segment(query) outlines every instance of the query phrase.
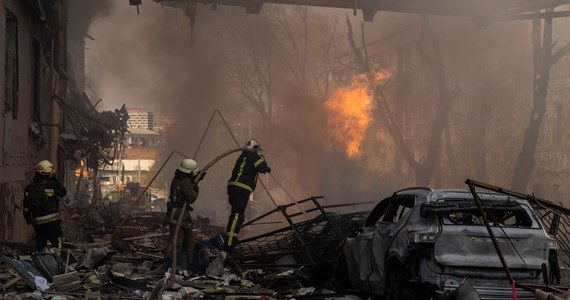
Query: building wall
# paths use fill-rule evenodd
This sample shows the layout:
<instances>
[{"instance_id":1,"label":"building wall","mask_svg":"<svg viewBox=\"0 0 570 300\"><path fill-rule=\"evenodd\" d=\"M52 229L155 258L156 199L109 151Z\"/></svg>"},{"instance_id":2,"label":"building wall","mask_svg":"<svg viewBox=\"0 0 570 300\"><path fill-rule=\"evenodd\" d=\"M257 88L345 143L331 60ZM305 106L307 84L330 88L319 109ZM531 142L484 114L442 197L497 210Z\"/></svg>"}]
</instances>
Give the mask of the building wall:
<instances>
[{"instance_id":1,"label":"building wall","mask_svg":"<svg viewBox=\"0 0 570 300\"><path fill-rule=\"evenodd\" d=\"M48 2L44 0L38 1L18 1L0 0L0 6L5 8L0 15L0 82L6 82L6 49L10 43L7 32L7 23L6 10L12 12L16 18L17 30L17 91L17 105L6 105L6 84L0 86L0 106L3 112L0 116L0 140L2 146L2 154L0 160L0 240L26 241L32 238L32 227L25 225L22 209L24 187L30 182L34 172L29 172L40 159L50 159L57 166L57 143L58 137L57 124L61 121L58 112L59 108L54 101L54 94L65 88L65 83L51 66L52 62L48 60L46 53L52 58L66 56L59 51L65 51L61 40L52 43L52 39L43 34L44 26L36 17L38 3ZM58 9L66 7L66 0L54 4L49 1L50 7ZM40 130L33 134L30 129L32 124ZM52 19L48 16L48 23Z\"/></svg>"},{"instance_id":2,"label":"building wall","mask_svg":"<svg viewBox=\"0 0 570 300\"><path fill-rule=\"evenodd\" d=\"M24 240L30 237L31 230L30 226L22 226L22 212L23 190L28 181L25 175L25 170L33 165L35 154L29 147L21 147L28 144L28 130L31 119L29 112L31 108L31 101L29 84L31 83L30 60L30 51L29 47L32 34L31 29L31 19L26 17L26 9L17 1L0 1L1 5L15 14L17 18L18 82L16 118L14 118L14 110L6 106L6 85L2 85L0 96L3 100L3 113L0 117L3 125L2 154L2 166L0 170L0 192L4 198L1 205L0 218L3 224L0 228L0 238L4 240ZM4 70L6 63L5 55L7 42L6 25L6 13L0 13L0 54L0 71L0 82L5 82L6 78ZM20 232L16 233L14 228L22 228Z\"/></svg>"},{"instance_id":3,"label":"building wall","mask_svg":"<svg viewBox=\"0 0 570 300\"><path fill-rule=\"evenodd\" d=\"M128 111L129 115L129 119L128 124L129 124L129 128L140 128L152 130L154 129L154 116L152 112L143 111L137 110L130 110Z\"/></svg>"},{"instance_id":4,"label":"building wall","mask_svg":"<svg viewBox=\"0 0 570 300\"><path fill-rule=\"evenodd\" d=\"M158 147L153 148L149 147L134 147L132 148L125 148L125 152L123 158L124 159L144 159L159 160L160 150Z\"/></svg>"}]
</instances>

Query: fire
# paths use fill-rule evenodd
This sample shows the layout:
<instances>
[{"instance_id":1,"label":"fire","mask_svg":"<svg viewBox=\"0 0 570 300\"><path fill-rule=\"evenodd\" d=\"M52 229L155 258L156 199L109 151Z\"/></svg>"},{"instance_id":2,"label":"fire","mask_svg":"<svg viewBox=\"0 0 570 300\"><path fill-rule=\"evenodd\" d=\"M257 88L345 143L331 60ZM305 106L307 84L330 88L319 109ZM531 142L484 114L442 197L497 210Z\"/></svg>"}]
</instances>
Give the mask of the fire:
<instances>
[{"instance_id":1,"label":"fire","mask_svg":"<svg viewBox=\"0 0 570 300\"><path fill-rule=\"evenodd\" d=\"M366 132L373 121L373 113L375 106L373 91L375 87L390 77L390 73L385 70L382 70L373 74L368 73L357 75L349 86L336 90L324 104L328 114L328 127L333 136L334 140L344 145L345 152L350 159L354 159L360 155L360 148L365 136Z\"/></svg>"}]
</instances>

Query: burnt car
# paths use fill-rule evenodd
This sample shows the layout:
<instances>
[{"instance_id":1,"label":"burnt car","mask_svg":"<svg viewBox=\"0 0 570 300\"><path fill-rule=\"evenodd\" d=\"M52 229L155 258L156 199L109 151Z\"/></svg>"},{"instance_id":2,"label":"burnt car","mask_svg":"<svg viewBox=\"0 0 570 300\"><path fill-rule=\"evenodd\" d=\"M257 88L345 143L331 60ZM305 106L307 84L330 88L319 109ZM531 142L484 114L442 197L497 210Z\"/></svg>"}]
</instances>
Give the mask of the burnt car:
<instances>
[{"instance_id":1,"label":"burnt car","mask_svg":"<svg viewBox=\"0 0 570 300\"><path fill-rule=\"evenodd\" d=\"M375 295L384 296L388 299L456 299L455 294L462 283L468 282L481 299L512 299L511 285L485 225L481 211L468 190L437 190L426 188L411 188L399 191L378 203L370 213L364 225L353 236L346 238L340 265L345 269L351 288ZM485 218L490 224L498 245L514 280L521 282L544 284L543 271L548 265L549 254L557 248L556 240L548 234L530 203L526 200L492 192L479 192ZM534 299L533 293L517 288L518 299Z\"/></svg>"}]
</instances>

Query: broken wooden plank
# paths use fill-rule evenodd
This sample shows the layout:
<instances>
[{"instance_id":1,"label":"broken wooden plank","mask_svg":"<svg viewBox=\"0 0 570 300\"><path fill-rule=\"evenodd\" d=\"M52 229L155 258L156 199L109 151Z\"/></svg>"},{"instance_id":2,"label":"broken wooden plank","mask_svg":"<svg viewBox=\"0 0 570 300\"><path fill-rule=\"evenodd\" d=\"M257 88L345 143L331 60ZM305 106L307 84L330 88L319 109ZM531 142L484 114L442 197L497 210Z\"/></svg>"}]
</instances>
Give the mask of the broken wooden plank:
<instances>
[{"instance_id":1,"label":"broken wooden plank","mask_svg":"<svg viewBox=\"0 0 570 300\"><path fill-rule=\"evenodd\" d=\"M151 238L168 237L170 233L155 233L153 234L149 234L138 236L126 238L122 238L121 240L130 241L138 240L147 238ZM111 243L111 240L107 241L105 241L93 243L82 245L82 247L93 247L105 245Z\"/></svg>"},{"instance_id":2,"label":"broken wooden plank","mask_svg":"<svg viewBox=\"0 0 570 300\"><path fill-rule=\"evenodd\" d=\"M52 281L54 285L62 285L70 283L76 281L80 280L78 274L75 270L74 272L71 272L63 274L55 275L52 277Z\"/></svg>"},{"instance_id":3,"label":"broken wooden plank","mask_svg":"<svg viewBox=\"0 0 570 300\"><path fill-rule=\"evenodd\" d=\"M134 255L141 258L145 258L150 259L155 261L159 261L164 259L164 256L162 255L147 253L146 253L138 251L134 253Z\"/></svg>"},{"instance_id":4,"label":"broken wooden plank","mask_svg":"<svg viewBox=\"0 0 570 300\"><path fill-rule=\"evenodd\" d=\"M0 259L2 260L25 280L27 284L36 289L36 284L35 277L44 277L36 268L26 261L22 261L0 254Z\"/></svg>"},{"instance_id":5,"label":"broken wooden plank","mask_svg":"<svg viewBox=\"0 0 570 300\"><path fill-rule=\"evenodd\" d=\"M6 290L13 286L15 284L23 278L17 274L16 277L15 277L4 284L5 285L0 286L0 290Z\"/></svg>"}]
</instances>

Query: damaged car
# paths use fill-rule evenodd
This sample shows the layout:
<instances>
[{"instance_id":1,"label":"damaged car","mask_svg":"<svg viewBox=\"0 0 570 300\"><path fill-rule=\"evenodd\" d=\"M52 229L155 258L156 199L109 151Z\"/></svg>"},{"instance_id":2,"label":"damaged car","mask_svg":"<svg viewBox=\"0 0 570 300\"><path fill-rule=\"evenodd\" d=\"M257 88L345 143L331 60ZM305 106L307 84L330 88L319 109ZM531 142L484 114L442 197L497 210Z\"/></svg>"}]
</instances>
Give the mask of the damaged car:
<instances>
[{"instance_id":1,"label":"damaged car","mask_svg":"<svg viewBox=\"0 0 570 300\"><path fill-rule=\"evenodd\" d=\"M482 299L512 299L511 285L484 222L488 222L513 279L517 282L542 284L547 271L549 254L557 248L556 240L548 234L530 203L526 200L497 193L485 192L477 193L484 209L480 210L471 193L465 190L435 190L428 188L412 188L399 191L378 203L370 213L364 225L345 241L339 266L346 271L346 278L351 288L374 295L384 296L388 299L457 299L462 297L456 294L466 284ZM534 299L533 293L517 287L518 299Z\"/></svg>"}]
</instances>

